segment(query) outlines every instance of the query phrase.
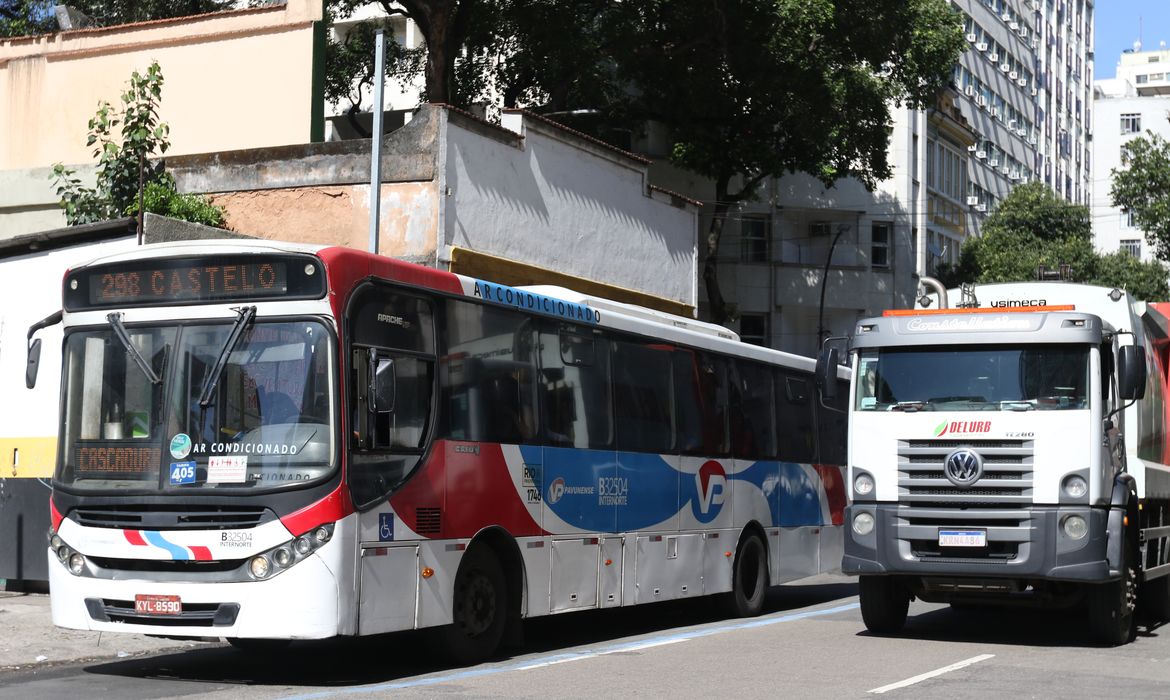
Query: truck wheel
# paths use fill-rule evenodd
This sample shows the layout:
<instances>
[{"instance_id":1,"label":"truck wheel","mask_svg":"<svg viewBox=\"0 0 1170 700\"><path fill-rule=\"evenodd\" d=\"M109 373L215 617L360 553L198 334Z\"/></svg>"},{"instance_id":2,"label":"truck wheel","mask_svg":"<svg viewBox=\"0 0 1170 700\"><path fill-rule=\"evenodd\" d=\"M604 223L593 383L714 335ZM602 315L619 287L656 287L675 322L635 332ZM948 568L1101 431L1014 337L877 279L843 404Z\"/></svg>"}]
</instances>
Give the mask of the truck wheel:
<instances>
[{"instance_id":1,"label":"truck wheel","mask_svg":"<svg viewBox=\"0 0 1170 700\"><path fill-rule=\"evenodd\" d=\"M463 664L477 663L491 657L499 647L507 623L507 602L505 578L498 559L487 546L480 545L469 550L463 558L456 576L453 595L453 623L440 629L443 646L454 660Z\"/></svg>"},{"instance_id":2,"label":"truck wheel","mask_svg":"<svg viewBox=\"0 0 1170 700\"><path fill-rule=\"evenodd\" d=\"M1108 646L1120 645L1132 641L1136 633L1134 614L1137 592L1135 561L1131 547L1125 546L1122 551L1121 574L1119 580L1089 586L1087 594L1089 625L1092 636L1099 642Z\"/></svg>"},{"instance_id":3,"label":"truck wheel","mask_svg":"<svg viewBox=\"0 0 1170 700\"><path fill-rule=\"evenodd\" d=\"M860 604L863 620L868 630L875 633L894 633L900 631L903 627L907 616L910 597L903 584L895 578L888 576L862 575L859 582Z\"/></svg>"},{"instance_id":4,"label":"truck wheel","mask_svg":"<svg viewBox=\"0 0 1170 700\"><path fill-rule=\"evenodd\" d=\"M748 534L740 544L734 562L732 591L725 596L726 606L729 613L738 617L751 617L759 615L763 608L768 585L767 560L765 546L757 534Z\"/></svg>"}]
</instances>

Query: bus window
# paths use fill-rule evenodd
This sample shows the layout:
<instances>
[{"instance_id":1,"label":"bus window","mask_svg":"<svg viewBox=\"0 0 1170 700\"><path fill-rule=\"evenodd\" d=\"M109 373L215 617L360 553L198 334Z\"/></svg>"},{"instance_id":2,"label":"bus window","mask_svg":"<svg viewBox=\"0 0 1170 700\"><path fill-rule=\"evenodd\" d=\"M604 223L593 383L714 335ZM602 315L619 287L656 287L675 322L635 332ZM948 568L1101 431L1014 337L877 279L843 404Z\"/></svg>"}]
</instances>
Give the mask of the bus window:
<instances>
[{"instance_id":1,"label":"bus window","mask_svg":"<svg viewBox=\"0 0 1170 700\"><path fill-rule=\"evenodd\" d=\"M617 439L617 449L624 451L637 451L655 453L668 453L674 450L673 383L669 360L672 352L671 348L661 345L650 346L630 341L615 341L613 345L614 355L614 396Z\"/></svg>"},{"instance_id":2,"label":"bus window","mask_svg":"<svg viewBox=\"0 0 1170 700\"><path fill-rule=\"evenodd\" d=\"M441 368L441 390L445 412L442 433L451 439L515 444L534 442L537 432L532 320L514 311L449 299L446 313L447 349Z\"/></svg>"},{"instance_id":3,"label":"bus window","mask_svg":"<svg viewBox=\"0 0 1170 700\"><path fill-rule=\"evenodd\" d=\"M680 350L675 353L673 366L680 451L684 454L703 456L720 456L727 454L727 405L726 366L724 360L691 350Z\"/></svg>"},{"instance_id":4,"label":"bus window","mask_svg":"<svg viewBox=\"0 0 1170 700\"><path fill-rule=\"evenodd\" d=\"M778 383L777 410L777 421L779 436L779 458L784 461L802 463L811 463L816 457L816 436L813 420L812 376L802 376L782 371L776 375Z\"/></svg>"},{"instance_id":5,"label":"bus window","mask_svg":"<svg viewBox=\"0 0 1170 700\"><path fill-rule=\"evenodd\" d=\"M774 457L776 453L773 408L773 391L771 371L763 366L747 362L739 361L732 364L730 430L731 448L734 455L739 458L757 459Z\"/></svg>"},{"instance_id":6,"label":"bus window","mask_svg":"<svg viewBox=\"0 0 1170 700\"><path fill-rule=\"evenodd\" d=\"M540 378L539 385L543 415L544 439L552 446L601 449L611 446L613 420L611 408L609 342L598 332L565 324L554 326L543 326L539 335Z\"/></svg>"}]
</instances>

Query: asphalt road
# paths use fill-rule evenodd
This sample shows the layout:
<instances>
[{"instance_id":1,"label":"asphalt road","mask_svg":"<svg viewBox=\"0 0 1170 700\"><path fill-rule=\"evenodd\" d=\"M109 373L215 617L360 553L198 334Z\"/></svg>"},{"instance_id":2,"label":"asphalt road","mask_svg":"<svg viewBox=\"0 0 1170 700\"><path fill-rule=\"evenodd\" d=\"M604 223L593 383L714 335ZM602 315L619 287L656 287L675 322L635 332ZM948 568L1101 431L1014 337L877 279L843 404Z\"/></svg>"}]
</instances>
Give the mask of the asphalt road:
<instances>
[{"instance_id":1,"label":"asphalt road","mask_svg":"<svg viewBox=\"0 0 1170 700\"><path fill-rule=\"evenodd\" d=\"M0 698L55 698L314 698L325 700L380 697L565 698L645 697L698 698L853 698L882 696L908 698L1099 698L1103 697L1154 698L1170 696L1170 629L1142 624L1136 642L1119 648L1097 647L1087 637L1083 612L988 609L959 610L915 601L905 632L895 638L869 635L862 624L853 579L827 576L773 590L764 616L747 620L724 618L716 607L700 601L555 616L527 623L525 645L492 662L465 668L450 667L429 651L426 635L414 633L321 643L300 643L271 658L251 656L222 645L141 658L0 674Z\"/></svg>"}]
</instances>

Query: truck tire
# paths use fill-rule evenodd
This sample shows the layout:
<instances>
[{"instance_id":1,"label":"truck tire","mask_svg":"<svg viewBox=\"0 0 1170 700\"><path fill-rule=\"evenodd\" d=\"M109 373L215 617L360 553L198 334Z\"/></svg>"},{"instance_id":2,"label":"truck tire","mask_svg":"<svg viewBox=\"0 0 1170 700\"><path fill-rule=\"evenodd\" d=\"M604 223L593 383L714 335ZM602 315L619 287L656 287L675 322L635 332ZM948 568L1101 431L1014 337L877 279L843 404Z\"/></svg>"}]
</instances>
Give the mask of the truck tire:
<instances>
[{"instance_id":1,"label":"truck tire","mask_svg":"<svg viewBox=\"0 0 1170 700\"><path fill-rule=\"evenodd\" d=\"M861 575L859 582L860 605L864 623L869 631L880 634L895 633L903 628L907 616L910 596L904 585L898 579L889 576Z\"/></svg>"},{"instance_id":2,"label":"truck tire","mask_svg":"<svg viewBox=\"0 0 1170 700\"><path fill-rule=\"evenodd\" d=\"M1087 593L1087 601L1090 632L1095 640L1107 646L1115 646L1125 644L1133 640L1136 634L1135 619L1134 613L1137 595L1136 564L1137 559L1131 545L1126 544L1122 549L1121 574L1118 580L1100 584L1089 585Z\"/></svg>"}]
</instances>

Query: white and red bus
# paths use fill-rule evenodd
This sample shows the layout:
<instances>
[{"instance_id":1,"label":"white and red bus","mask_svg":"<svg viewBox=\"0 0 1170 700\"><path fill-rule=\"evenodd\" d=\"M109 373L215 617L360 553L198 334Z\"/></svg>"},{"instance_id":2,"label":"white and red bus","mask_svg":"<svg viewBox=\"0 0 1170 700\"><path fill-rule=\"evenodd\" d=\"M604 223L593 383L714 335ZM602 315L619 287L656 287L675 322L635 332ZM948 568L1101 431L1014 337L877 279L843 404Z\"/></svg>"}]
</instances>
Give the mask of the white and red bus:
<instances>
[{"instance_id":1,"label":"white and red bus","mask_svg":"<svg viewBox=\"0 0 1170 700\"><path fill-rule=\"evenodd\" d=\"M740 616L759 613L767 586L840 568L845 413L820 401L812 360L746 344L725 328L556 288L513 288L345 248L227 241L156 245L110 256L68 271L64 281L61 439L53 486L49 559L54 624L75 629L228 639L241 648L288 641L432 627L459 661L482 659L495 653L507 629L528 617L721 593Z\"/></svg>"}]
</instances>

